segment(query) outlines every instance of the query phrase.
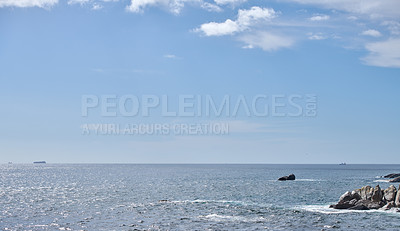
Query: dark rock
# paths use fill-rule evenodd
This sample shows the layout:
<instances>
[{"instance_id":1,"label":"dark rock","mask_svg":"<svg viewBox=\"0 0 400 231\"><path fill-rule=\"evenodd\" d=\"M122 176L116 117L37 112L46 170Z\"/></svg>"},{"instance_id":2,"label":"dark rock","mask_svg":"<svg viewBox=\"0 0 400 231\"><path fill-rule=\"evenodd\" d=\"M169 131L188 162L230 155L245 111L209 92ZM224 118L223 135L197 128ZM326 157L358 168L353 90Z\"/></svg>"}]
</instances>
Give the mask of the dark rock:
<instances>
[{"instance_id":1,"label":"dark rock","mask_svg":"<svg viewBox=\"0 0 400 231\"><path fill-rule=\"evenodd\" d=\"M351 210L369 210L369 208L364 205L360 204L362 205L356 205L347 209Z\"/></svg>"},{"instance_id":2,"label":"dark rock","mask_svg":"<svg viewBox=\"0 0 400 231\"><path fill-rule=\"evenodd\" d=\"M388 182L400 182L400 177L397 177L393 179Z\"/></svg>"},{"instance_id":3,"label":"dark rock","mask_svg":"<svg viewBox=\"0 0 400 231\"><path fill-rule=\"evenodd\" d=\"M384 203L382 202L375 202L368 200L360 200L356 202L355 205L362 205L368 208L369 209L378 209L384 206Z\"/></svg>"},{"instance_id":4,"label":"dark rock","mask_svg":"<svg viewBox=\"0 0 400 231\"><path fill-rule=\"evenodd\" d=\"M381 189L379 185L378 185L374 188L373 193L371 197L371 200L374 202L380 202L383 198L383 194Z\"/></svg>"},{"instance_id":5,"label":"dark rock","mask_svg":"<svg viewBox=\"0 0 400 231\"><path fill-rule=\"evenodd\" d=\"M373 192L374 189L370 186L365 186L360 189L356 190L360 195L362 200L370 200L372 196Z\"/></svg>"},{"instance_id":6,"label":"dark rock","mask_svg":"<svg viewBox=\"0 0 400 231\"><path fill-rule=\"evenodd\" d=\"M400 173L391 173L393 174L389 174L385 176L383 177L385 178L395 178L400 177Z\"/></svg>"},{"instance_id":7,"label":"dark rock","mask_svg":"<svg viewBox=\"0 0 400 231\"><path fill-rule=\"evenodd\" d=\"M390 210L390 209L395 207L394 201L387 203L386 205L379 209L384 210Z\"/></svg>"},{"instance_id":8,"label":"dark rock","mask_svg":"<svg viewBox=\"0 0 400 231\"><path fill-rule=\"evenodd\" d=\"M291 180L295 180L295 175L293 174L288 175L290 176L284 176L279 178L278 180L281 181Z\"/></svg>"},{"instance_id":9,"label":"dark rock","mask_svg":"<svg viewBox=\"0 0 400 231\"><path fill-rule=\"evenodd\" d=\"M344 202L346 203L339 203L334 205L330 205L330 208L339 209L348 209L355 206L353 205L355 204L351 204L348 202Z\"/></svg>"},{"instance_id":10,"label":"dark rock","mask_svg":"<svg viewBox=\"0 0 400 231\"><path fill-rule=\"evenodd\" d=\"M348 191L341 196L338 203L335 205L331 205L330 208L341 209L347 209L354 206L360 199L360 197L358 193L354 191L352 192L350 192Z\"/></svg>"},{"instance_id":11,"label":"dark rock","mask_svg":"<svg viewBox=\"0 0 400 231\"><path fill-rule=\"evenodd\" d=\"M400 207L400 194L398 190L392 185L388 188L386 190L382 190L378 184L377 186L373 188L369 186L365 186L360 189L355 190L351 192L348 191L341 196L338 203L330 206L330 208L341 209L357 210L378 209L389 209L395 206Z\"/></svg>"}]
</instances>

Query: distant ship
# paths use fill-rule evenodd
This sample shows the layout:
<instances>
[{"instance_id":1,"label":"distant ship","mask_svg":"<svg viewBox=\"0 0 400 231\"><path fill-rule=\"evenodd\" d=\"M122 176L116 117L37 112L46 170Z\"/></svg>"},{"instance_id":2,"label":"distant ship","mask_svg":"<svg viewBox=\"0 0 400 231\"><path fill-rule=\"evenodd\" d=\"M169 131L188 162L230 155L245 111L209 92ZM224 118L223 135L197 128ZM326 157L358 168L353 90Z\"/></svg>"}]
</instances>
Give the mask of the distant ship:
<instances>
[{"instance_id":1,"label":"distant ship","mask_svg":"<svg viewBox=\"0 0 400 231\"><path fill-rule=\"evenodd\" d=\"M34 162L32 163L34 164L46 164L46 161L36 161Z\"/></svg>"},{"instance_id":2,"label":"distant ship","mask_svg":"<svg viewBox=\"0 0 400 231\"><path fill-rule=\"evenodd\" d=\"M346 165L346 163L344 162L342 163L338 164L340 165Z\"/></svg>"}]
</instances>

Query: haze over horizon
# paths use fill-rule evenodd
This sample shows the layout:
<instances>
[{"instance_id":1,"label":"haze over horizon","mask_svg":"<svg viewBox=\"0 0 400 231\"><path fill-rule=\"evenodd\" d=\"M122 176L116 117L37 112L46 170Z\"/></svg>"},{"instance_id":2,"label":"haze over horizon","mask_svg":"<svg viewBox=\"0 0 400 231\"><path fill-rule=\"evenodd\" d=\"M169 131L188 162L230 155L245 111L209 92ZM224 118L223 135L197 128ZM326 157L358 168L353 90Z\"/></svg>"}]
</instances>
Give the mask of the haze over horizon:
<instances>
[{"instance_id":1,"label":"haze over horizon","mask_svg":"<svg viewBox=\"0 0 400 231\"><path fill-rule=\"evenodd\" d=\"M306 0L263 1L239 0L73 0L66 1L49 0L0 0L0 101L1 105L0 154L2 162L25 163L42 160L52 163L277 163L297 164L400 164L400 106L400 2L395 0L377 2L370 0L328 1ZM142 125L153 131L146 134L120 134L125 129ZM109 133L103 134L97 131L104 124ZM230 132L223 133L225 124Z\"/></svg>"}]
</instances>

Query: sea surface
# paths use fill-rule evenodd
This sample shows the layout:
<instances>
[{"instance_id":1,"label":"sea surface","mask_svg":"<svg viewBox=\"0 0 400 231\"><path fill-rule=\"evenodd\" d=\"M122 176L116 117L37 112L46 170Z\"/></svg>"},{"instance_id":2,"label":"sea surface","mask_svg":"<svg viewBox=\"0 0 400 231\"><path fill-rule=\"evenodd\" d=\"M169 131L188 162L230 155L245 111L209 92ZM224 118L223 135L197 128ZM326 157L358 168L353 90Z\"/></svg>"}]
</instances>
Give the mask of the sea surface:
<instances>
[{"instance_id":1,"label":"sea surface","mask_svg":"<svg viewBox=\"0 0 400 231\"><path fill-rule=\"evenodd\" d=\"M388 187L389 183L376 177L400 171L400 165L236 165L152 165L118 164L5 164L0 166L0 230L232 230L400 230L400 213L395 210L387 211L348 211L328 209L329 205L335 203L343 193L366 185ZM278 182L276 178L293 173L298 177L295 181Z\"/></svg>"}]
</instances>

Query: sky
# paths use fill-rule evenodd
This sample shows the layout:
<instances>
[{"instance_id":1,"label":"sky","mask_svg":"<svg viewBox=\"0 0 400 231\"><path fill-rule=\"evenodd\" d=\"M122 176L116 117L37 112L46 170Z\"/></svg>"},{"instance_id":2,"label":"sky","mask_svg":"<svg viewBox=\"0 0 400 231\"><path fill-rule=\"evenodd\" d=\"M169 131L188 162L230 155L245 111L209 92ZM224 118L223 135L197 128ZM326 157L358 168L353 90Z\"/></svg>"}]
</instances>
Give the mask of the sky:
<instances>
[{"instance_id":1,"label":"sky","mask_svg":"<svg viewBox=\"0 0 400 231\"><path fill-rule=\"evenodd\" d=\"M366 0L133 0L0 0L0 162L29 163L42 159L50 163L246 163L337 164L341 162L367 164L400 164L400 90L400 2L396 0L376 1ZM148 127L161 125L170 128L167 133L121 133L125 128L144 125ZM213 127L225 125L229 127L228 133L198 131L201 124ZM226 101L228 106L218 114L205 102L211 99L217 109ZM189 126L195 126L195 133L184 133ZM110 126L120 126L119 133L114 133ZM105 129L99 133L102 124Z\"/></svg>"}]
</instances>

